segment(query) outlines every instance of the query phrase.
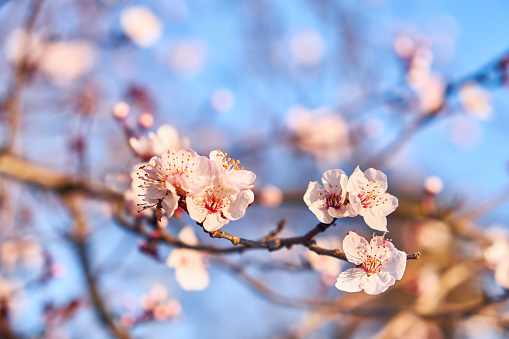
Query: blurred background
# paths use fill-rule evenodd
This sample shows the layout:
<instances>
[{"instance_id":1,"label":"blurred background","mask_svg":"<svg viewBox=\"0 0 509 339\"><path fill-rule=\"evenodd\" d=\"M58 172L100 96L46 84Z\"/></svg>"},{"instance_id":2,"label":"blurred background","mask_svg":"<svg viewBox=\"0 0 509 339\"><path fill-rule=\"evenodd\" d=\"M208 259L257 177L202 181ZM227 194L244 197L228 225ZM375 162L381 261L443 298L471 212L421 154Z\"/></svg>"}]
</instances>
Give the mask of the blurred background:
<instances>
[{"instance_id":1,"label":"blurred background","mask_svg":"<svg viewBox=\"0 0 509 339\"><path fill-rule=\"evenodd\" d=\"M317 0L209 0L125 1L109 0L0 1L0 337L5 338L379 338L506 338L508 329L509 247L508 216L508 127L509 3L499 0L476 2L373 0L351 1ZM151 233L157 223L152 212L137 214L130 191L132 168L157 153L146 141L174 138L205 156L217 148L241 161L241 165L257 174L254 203L243 218L225 225L224 231L250 239L261 239L284 220L283 237L303 235L319 223L301 199L310 181L317 181L326 169L340 168L350 175L358 164L364 170L372 166L388 174L389 192L398 197L401 206L388 217L389 238L405 253L421 252L421 259L409 261L404 278L382 295L346 294L333 287L338 273L352 265L335 259L312 256L303 246L272 252L257 250L225 255L197 251L210 279L193 291L175 278L175 269L164 264L169 254L177 249ZM352 229L369 239L373 231L359 217L340 220L317 239L324 248L341 249L342 238ZM192 225L199 244L230 248L229 241L209 238L184 212L157 224L175 239L186 225Z\"/></svg>"}]
</instances>

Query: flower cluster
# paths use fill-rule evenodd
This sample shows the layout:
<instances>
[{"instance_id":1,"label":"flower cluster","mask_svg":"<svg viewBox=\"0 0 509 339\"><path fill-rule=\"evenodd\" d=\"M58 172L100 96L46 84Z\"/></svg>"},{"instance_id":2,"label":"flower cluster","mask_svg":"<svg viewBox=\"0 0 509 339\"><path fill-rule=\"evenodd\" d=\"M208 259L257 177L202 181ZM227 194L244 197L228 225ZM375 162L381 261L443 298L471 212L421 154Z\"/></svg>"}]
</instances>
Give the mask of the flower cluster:
<instances>
[{"instance_id":1,"label":"flower cluster","mask_svg":"<svg viewBox=\"0 0 509 339\"><path fill-rule=\"evenodd\" d=\"M170 218L179 206L187 210L192 219L203 225L204 229L209 232L217 231L231 220L236 220L244 216L246 209L254 200L254 195L251 189L256 176L253 172L247 171L239 166L239 162L227 157L227 154L217 150L210 153L209 158L199 155L191 149L171 150L166 151L160 156L153 156L148 163L140 166L136 174L134 186L138 188L137 194L143 198L143 209L154 207L160 215L163 210Z\"/></svg>"},{"instance_id":2,"label":"flower cluster","mask_svg":"<svg viewBox=\"0 0 509 339\"><path fill-rule=\"evenodd\" d=\"M371 168L363 172L357 167L349 179L343 170L337 169L329 170L323 173L322 178L322 182L323 186L316 182L310 182L307 190L304 196L304 201L321 222L329 224L336 218L351 217L358 215L362 215L367 225L376 230L383 231L387 231L387 221L386 216L394 211L398 205L398 199L390 194L386 193L387 187L387 178L385 174L380 171Z\"/></svg>"},{"instance_id":3,"label":"flower cluster","mask_svg":"<svg viewBox=\"0 0 509 339\"><path fill-rule=\"evenodd\" d=\"M398 199L387 193L387 176L380 171L371 168L362 173L358 166L349 178L341 169L328 170L322 174L322 186L317 182L310 182L303 200L322 223L330 224L336 218L350 217L361 215L368 226L379 231L387 232L387 221L386 216L394 211L398 205ZM340 273L335 286L340 290L348 292L355 292L363 290L368 294L378 294L386 290L402 277L406 267L406 254L396 249L393 244L382 236L375 236L369 243L355 232L351 232L343 239L343 250L348 261L357 266Z\"/></svg>"}]
</instances>

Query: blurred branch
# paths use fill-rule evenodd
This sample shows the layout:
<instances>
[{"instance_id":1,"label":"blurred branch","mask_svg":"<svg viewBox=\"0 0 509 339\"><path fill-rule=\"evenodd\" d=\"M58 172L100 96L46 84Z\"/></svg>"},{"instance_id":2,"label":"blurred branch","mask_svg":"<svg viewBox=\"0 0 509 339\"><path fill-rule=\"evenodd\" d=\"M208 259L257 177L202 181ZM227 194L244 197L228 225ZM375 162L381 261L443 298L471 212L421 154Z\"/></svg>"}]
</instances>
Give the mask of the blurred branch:
<instances>
[{"instance_id":1,"label":"blurred branch","mask_svg":"<svg viewBox=\"0 0 509 339\"><path fill-rule=\"evenodd\" d=\"M375 157L367 167L382 168L391 161L408 142L423 128L436 120L436 118L444 115L443 111L448 107L447 102L462 86L469 82L476 82L482 85L499 86L506 82L507 72L509 61L509 50L488 63L474 72L458 80L449 83L446 87L442 104L433 110L422 114L414 119L410 124L405 127L398 137Z\"/></svg>"},{"instance_id":2,"label":"blurred branch","mask_svg":"<svg viewBox=\"0 0 509 339\"><path fill-rule=\"evenodd\" d=\"M12 82L9 86L9 90L5 98L0 104L0 110L6 112L8 117L8 122L11 134L6 148L9 152L13 151L15 144L15 140L20 128L22 113L19 102L24 88L28 81L31 71L31 67L29 59L31 55L30 51L30 47L33 29L38 15L40 13L44 0L33 0L28 13L27 17L23 26L26 34L26 39L23 47L22 58L17 62Z\"/></svg>"},{"instance_id":3,"label":"blurred branch","mask_svg":"<svg viewBox=\"0 0 509 339\"><path fill-rule=\"evenodd\" d=\"M146 237L153 237L152 233L145 232L140 224L135 223L134 225L123 218L122 213L123 196L104 187L82 179L73 177L41 166L34 165L20 158L5 153L0 155L0 172L14 179L37 185L43 188L52 190L60 194L80 193L99 198L110 199L117 202L115 209L115 215L120 225L129 230L142 234ZM345 254L338 250L323 249L315 244L313 238L334 224L325 224L321 223L304 235L299 237L279 238L269 235L270 240L254 241L238 237L220 230L208 233L212 238L223 238L228 240L238 247L228 248L219 248L211 246L192 246L182 242L160 229L157 230L157 237L169 244L180 247L206 251L213 254L242 252L246 249L265 249L272 251L284 248L290 249L293 245L301 245L318 254L330 256L342 260L347 260ZM407 259L419 259L419 253L408 254ZM277 230L273 232L281 232Z\"/></svg>"},{"instance_id":4,"label":"blurred branch","mask_svg":"<svg viewBox=\"0 0 509 339\"><path fill-rule=\"evenodd\" d=\"M100 320L113 336L119 339L129 339L130 337L126 331L116 325L111 316L106 309L106 305L100 293L96 279L96 278L92 273L88 253L87 233L85 218L79 206L79 202L76 195L65 195L63 200L74 217L76 223L74 233L72 236L72 240L79 258L86 280L88 291L96 312Z\"/></svg>"}]
</instances>

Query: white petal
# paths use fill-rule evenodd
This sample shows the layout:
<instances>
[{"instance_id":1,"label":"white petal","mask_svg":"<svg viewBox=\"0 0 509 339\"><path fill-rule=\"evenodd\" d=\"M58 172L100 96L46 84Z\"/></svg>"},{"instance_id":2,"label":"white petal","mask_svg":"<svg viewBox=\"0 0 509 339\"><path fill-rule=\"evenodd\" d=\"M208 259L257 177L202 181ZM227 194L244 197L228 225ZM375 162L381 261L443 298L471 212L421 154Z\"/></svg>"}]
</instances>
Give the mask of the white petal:
<instances>
[{"instance_id":1,"label":"white petal","mask_svg":"<svg viewBox=\"0 0 509 339\"><path fill-rule=\"evenodd\" d=\"M379 186L383 185L383 186L382 190L385 192L387 188L387 176L382 172L378 170L372 169L374 168L370 168L364 172L364 177L369 180L375 180Z\"/></svg>"},{"instance_id":2,"label":"white petal","mask_svg":"<svg viewBox=\"0 0 509 339\"><path fill-rule=\"evenodd\" d=\"M224 218L219 214L221 213L208 213L203 223L203 225L204 229L208 232L212 232L218 230L223 227L223 226L229 222L229 220Z\"/></svg>"},{"instance_id":3,"label":"white petal","mask_svg":"<svg viewBox=\"0 0 509 339\"><path fill-rule=\"evenodd\" d=\"M363 263L363 256L360 254L363 254L366 246L369 243L363 237L359 236L356 232L350 231L345 237L343 241L343 249L349 262L359 265Z\"/></svg>"},{"instance_id":4,"label":"white petal","mask_svg":"<svg viewBox=\"0 0 509 339\"><path fill-rule=\"evenodd\" d=\"M339 274L337 281L335 285L336 288L342 291L349 292L357 292L362 290L365 282L367 278L367 274L365 272L362 268L351 268Z\"/></svg>"},{"instance_id":5,"label":"white petal","mask_svg":"<svg viewBox=\"0 0 509 339\"><path fill-rule=\"evenodd\" d=\"M347 188L347 192L351 194L360 191L360 187L364 187L368 182L368 180L364 177L364 173L359 169L358 165L355 170L348 180Z\"/></svg>"},{"instance_id":6,"label":"white petal","mask_svg":"<svg viewBox=\"0 0 509 339\"><path fill-rule=\"evenodd\" d=\"M342 190L342 186L348 178L343 170L337 169L332 169L334 170L329 170L323 173L322 178L321 178L324 188L328 191L332 193L336 193Z\"/></svg>"},{"instance_id":7,"label":"white petal","mask_svg":"<svg viewBox=\"0 0 509 339\"><path fill-rule=\"evenodd\" d=\"M179 197L175 194L174 193L170 193L163 199L161 203L162 207L169 217L171 217L178 206Z\"/></svg>"},{"instance_id":8,"label":"white petal","mask_svg":"<svg viewBox=\"0 0 509 339\"><path fill-rule=\"evenodd\" d=\"M204 205L203 199L198 196L199 195L188 194L186 197L186 203L188 212L191 218L192 219L200 223L204 221L206 217L208 212Z\"/></svg>"},{"instance_id":9,"label":"white petal","mask_svg":"<svg viewBox=\"0 0 509 339\"><path fill-rule=\"evenodd\" d=\"M373 208L366 208L364 214L362 214L367 225L373 229L381 231L387 231L387 220L385 216L378 213L379 211Z\"/></svg>"},{"instance_id":10,"label":"white petal","mask_svg":"<svg viewBox=\"0 0 509 339\"><path fill-rule=\"evenodd\" d=\"M326 224L330 224L333 220L333 218L328 212L328 210L325 204L324 200L318 200L309 206L309 208L315 215L319 221Z\"/></svg>"},{"instance_id":11,"label":"white petal","mask_svg":"<svg viewBox=\"0 0 509 339\"><path fill-rule=\"evenodd\" d=\"M206 269L202 269L184 268L180 268L175 270L175 276L177 281L182 288L187 291L192 291L190 290L199 291L205 289L209 284L209 275Z\"/></svg>"},{"instance_id":12,"label":"white petal","mask_svg":"<svg viewBox=\"0 0 509 339\"><path fill-rule=\"evenodd\" d=\"M318 182L314 181L309 183L308 186L307 190L304 195L303 199L307 206L309 206L315 202L315 201L320 200L324 198L324 192L322 187ZM317 193L322 193L320 194Z\"/></svg>"},{"instance_id":13,"label":"white petal","mask_svg":"<svg viewBox=\"0 0 509 339\"><path fill-rule=\"evenodd\" d=\"M400 280L403 276L406 268L407 260L407 256L405 252L395 249L390 252L389 262L384 264L381 269L382 272L387 272L397 280Z\"/></svg>"},{"instance_id":14,"label":"white petal","mask_svg":"<svg viewBox=\"0 0 509 339\"><path fill-rule=\"evenodd\" d=\"M365 293L372 295L378 294L383 292L395 283L395 278L391 276L388 272L379 272L368 277L364 284L364 289Z\"/></svg>"},{"instance_id":15,"label":"white petal","mask_svg":"<svg viewBox=\"0 0 509 339\"><path fill-rule=\"evenodd\" d=\"M230 199L231 203L223 213L230 220L237 220L243 217L248 206L254 197L254 196L251 190L239 193L235 195Z\"/></svg>"}]
</instances>

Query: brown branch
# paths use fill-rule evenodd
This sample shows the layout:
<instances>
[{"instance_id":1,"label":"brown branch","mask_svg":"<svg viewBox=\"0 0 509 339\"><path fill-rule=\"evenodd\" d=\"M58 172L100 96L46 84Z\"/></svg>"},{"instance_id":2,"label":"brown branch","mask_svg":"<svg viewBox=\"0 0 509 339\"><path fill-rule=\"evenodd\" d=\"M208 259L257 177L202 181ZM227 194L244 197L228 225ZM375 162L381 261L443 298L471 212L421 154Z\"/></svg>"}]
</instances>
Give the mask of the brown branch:
<instances>
[{"instance_id":1,"label":"brown branch","mask_svg":"<svg viewBox=\"0 0 509 339\"><path fill-rule=\"evenodd\" d=\"M104 187L82 179L73 177L41 166L34 165L20 158L5 153L0 155L0 173L15 179L36 185L43 188L52 190L62 195L73 193L80 193L94 197L113 200L115 204L115 215L119 224L130 231L140 234L148 238L153 237L152 232L145 231L140 223L135 222L133 225L122 216L123 196ZM265 249L273 251L285 248L289 249L295 245L305 246L317 254L331 256L341 260L346 260L346 256L341 251L324 249L314 243L314 237L335 224L328 224L320 223L303 236L298 237L280 238L271 236L266 240L255 241L241 238L220 230L208 232L211 237L227 239L236 247L228 248L219 248L212 246L205 246L201 245L193 246L184 243L169 234L162 229L157 229L158 238L171 245L179 247L205 251L212 254L231 253L240 253L248 249ZM416 253L408 255L408 259L418 259L420 254ZM281 224L277 228L282 228Z\"/></svg>"},{"instance_id":2,"label":"brown branch","mask_svg":"<svg viewBox=\"0 0 509 339\"><path fill-rule=\"evenodd\" d=\"M6 112L8 117L8 123L10 127L11 134L6 149L10 152L14 150L16 136L20 129L21 119L22 113L19 102L24 88L28 82L31 71L32 65L30 65L30 45L32 36L32 32L38 15L40 13L44 0L33 0L26 19L23 26L26 33L27 34L22 56L21 60L18 60L14 73L12 84L9 85L9 90L5 98L0 105L0 110Z\"/></svg>"},{"instance_id":3,"label":"brown branch","mask_svg":"<svg viewBox=\"0 0 509 339\"><path fill-rule=\"evenodd\" d=\"M101 322L110 332L116 339L130 339L128 332L117 326L108 311L105 303L98 286L96 278L92 273L91 267L89 259L86 224L84 215L80 209L78 200L75 195L67 195L63 197L64 204L66 204L73 216L76 223L75 226L74 233L71 238L75 248L85 276L89 295L94 306L94 308Z\"/></svg>"}]
</instances>

